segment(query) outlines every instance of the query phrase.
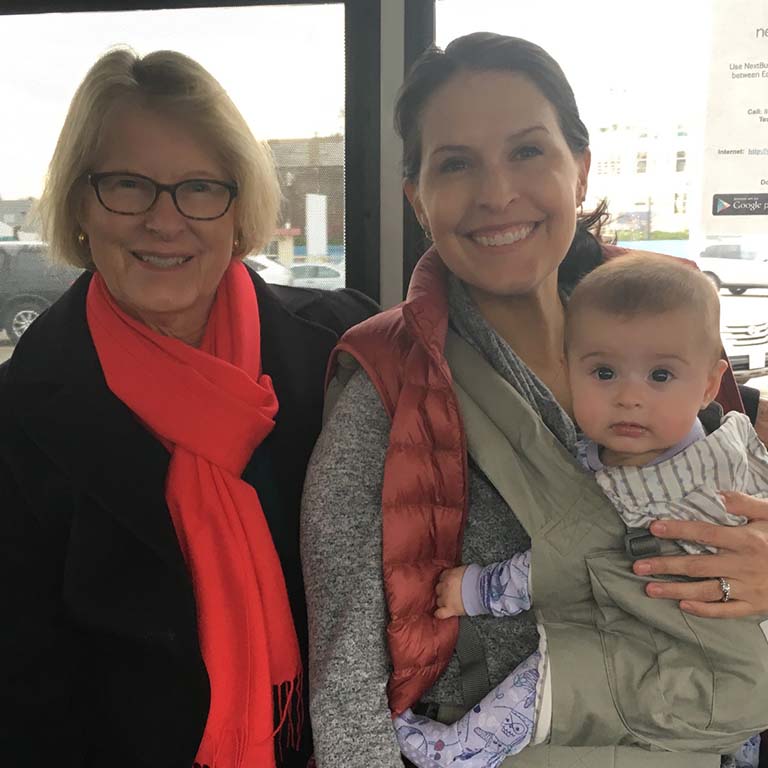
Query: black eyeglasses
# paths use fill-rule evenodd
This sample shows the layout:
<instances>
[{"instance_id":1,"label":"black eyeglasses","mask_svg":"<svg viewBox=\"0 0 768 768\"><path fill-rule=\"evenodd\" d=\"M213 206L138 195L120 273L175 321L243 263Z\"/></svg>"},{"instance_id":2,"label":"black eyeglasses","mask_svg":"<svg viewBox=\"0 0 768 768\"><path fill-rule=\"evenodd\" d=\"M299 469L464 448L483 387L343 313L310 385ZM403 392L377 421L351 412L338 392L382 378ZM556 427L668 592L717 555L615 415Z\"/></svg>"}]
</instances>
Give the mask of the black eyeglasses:
<instances>
[{"instance_id":1,"label":"black eyeglasses","mask_svg":"<svg viewBox=\"0 0 768 768\"><path fill-rule=\"evenodd\" d=\"M233 183L207 179L189 179L170 185L162 184L144 175L117 172L89 173L87 179L95 190L98 200L104 208L113 213L124 215L139 215L151 210L161 192L167 191L171 197L177 210L187 218L197 220L211 220L219 218L227 212L238 191L237 185Z\"/></svg>"}]
</instances>

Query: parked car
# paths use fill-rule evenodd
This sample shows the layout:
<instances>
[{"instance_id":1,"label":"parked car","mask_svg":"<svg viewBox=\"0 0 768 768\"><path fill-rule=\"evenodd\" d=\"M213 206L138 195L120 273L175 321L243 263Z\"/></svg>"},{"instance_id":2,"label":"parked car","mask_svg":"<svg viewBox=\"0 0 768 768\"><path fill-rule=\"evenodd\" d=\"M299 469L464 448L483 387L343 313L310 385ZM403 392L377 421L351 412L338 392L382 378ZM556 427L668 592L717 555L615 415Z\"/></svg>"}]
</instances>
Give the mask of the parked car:
<instances>
[{"instance_id":1,"label":"parked car","mask_svg":"<svg viewBox=\"0 0 768 768\"><path fill-rule=\"evenodd\" d=\"M705 240L704 247L700 249L696 260L700 268L714 283L719 288L726 288L734 295L741 295L749 288L768 288L768 243L764 244L757 240L751 241L743 238L738 240L711 242Z\"/></svg>"},{"instance_id":2,"label":"parked car","mask_svg":"<svg viewBox=\"0 0 768 768\"><path fill-rule=\"evenodd\" d=\"M742 384L751 378L768 375L768 314L765 309L768 299L752 298L741 300L724 298L721 301L721 337L737 381Z\"/></svg>"},{"instance_id":3,"label":"parked car","mask_svg":"<svg viewBox=\"0 0 768 768\"><path fill-rule=\"evenodd\" d=\"M290 269L293 280L293 285L331 290L345 287L346 282L345 273L343 266L324 263L298 263L292 265Z\"/></svg>"},{"instance_id":4,"label":"parked car","mask_svg":"<svg viewBox=\"0 0 768 768\"><path fill-rule=\"evenodd\" d=\"M256 271L262 279L271 284L286 285L292 285L293 279L290 270L274 259L262 254L257 255L250 255L245 258L246 264Z\"/></svg>"},{"instance_id":5,"label":"parked car","mask_svg":"<svg viewBox=\"0 0 768 768\"><path fill-rule=\"evenodd\" d=\"M82 271L73 267L54 263L49 257L47 244L42 242L24 241L0 241L0 325L14 345L30 325L40 314L66 291Z\"/></svg>"}]
</instances>

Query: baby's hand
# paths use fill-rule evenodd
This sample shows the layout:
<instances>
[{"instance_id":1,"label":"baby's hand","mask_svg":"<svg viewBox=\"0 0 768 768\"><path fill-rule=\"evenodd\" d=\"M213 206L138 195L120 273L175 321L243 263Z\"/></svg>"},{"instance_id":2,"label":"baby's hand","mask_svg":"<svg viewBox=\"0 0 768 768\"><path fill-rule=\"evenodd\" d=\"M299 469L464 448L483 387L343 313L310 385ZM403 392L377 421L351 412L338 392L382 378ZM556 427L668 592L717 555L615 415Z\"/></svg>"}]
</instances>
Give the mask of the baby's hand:
<instances>
[{"instance_id":1,"label":"baby's hand","mask_svg":"<svg viewBox=\"0 0 768 768\"><path fill-rule=\"evenodd\" d=\"M467 566L461 566L444 570L440 575L436 590L437 609L434 614L437 619L445 619L465 615L462 597L462 578Z\"/></svg>"}]
</instances>

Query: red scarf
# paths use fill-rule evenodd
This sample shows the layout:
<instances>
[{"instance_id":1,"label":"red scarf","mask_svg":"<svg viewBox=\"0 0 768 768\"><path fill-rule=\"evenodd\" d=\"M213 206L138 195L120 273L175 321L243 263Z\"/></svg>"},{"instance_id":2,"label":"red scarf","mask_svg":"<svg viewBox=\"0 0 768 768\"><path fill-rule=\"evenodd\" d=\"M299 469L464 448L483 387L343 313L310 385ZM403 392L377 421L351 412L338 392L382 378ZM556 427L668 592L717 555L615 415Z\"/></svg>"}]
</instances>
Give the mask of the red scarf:
<instances>
[{"instance_id":1,"label":"red scarf","mask_svg":"<svg viewBox=\"0 0 768 768\"><path fill-rule=\"evenodd\" d=\"M256 491L239 477L255 449L273 429L278 404L270 377L261 372L259 311L254 287L245 267L234 260L220 283L200 349L159 334L124 313L111 297L101 276L96 274L90 284L87 299L87 321L109 389L170 449L171 457L166 483L166 500L195 590L200 646L211 684L210 711L195 762L215 768L270 768L275 765L274 750L275 723L273 694L280 706L278 731L287 720L290 740L295 743L300 732L300 708L297 721L287 715L293 706L300 707L302 671L298 644L280 563Z\"/></svg>"}]
</instances>

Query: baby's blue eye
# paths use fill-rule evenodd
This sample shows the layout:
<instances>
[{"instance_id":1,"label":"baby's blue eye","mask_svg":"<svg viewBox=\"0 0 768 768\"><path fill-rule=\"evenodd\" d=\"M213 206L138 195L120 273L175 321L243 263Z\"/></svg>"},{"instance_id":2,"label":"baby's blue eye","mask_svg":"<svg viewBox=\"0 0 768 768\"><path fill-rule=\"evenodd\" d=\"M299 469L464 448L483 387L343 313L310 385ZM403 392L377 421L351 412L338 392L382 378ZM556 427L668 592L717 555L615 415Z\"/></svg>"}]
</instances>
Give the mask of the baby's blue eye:
<instances>
[{"instance_id":1,"label":"baby's blue eye","mask_svg":"<svg viewBox=\"0 0 768 768\"><path fill-rule=\"evenodd\" d=\"M601 366L595 369L594 374L599 380L604 381L608 381L613 379L615 375L612 369L606 366Z\"/></svg>"},{"instance_id":2,"label":"baby's blue eye","mask_svg":"<svg viewBox=\"0 0 768 768\"><path fill-rule=\"evenodd\" d=\"M673 374L669 370L665 369L656 369L651 372L651 377L653 381L660 383L665 383L669 381L673 378Z\"/></svg>"}]
</instances>

